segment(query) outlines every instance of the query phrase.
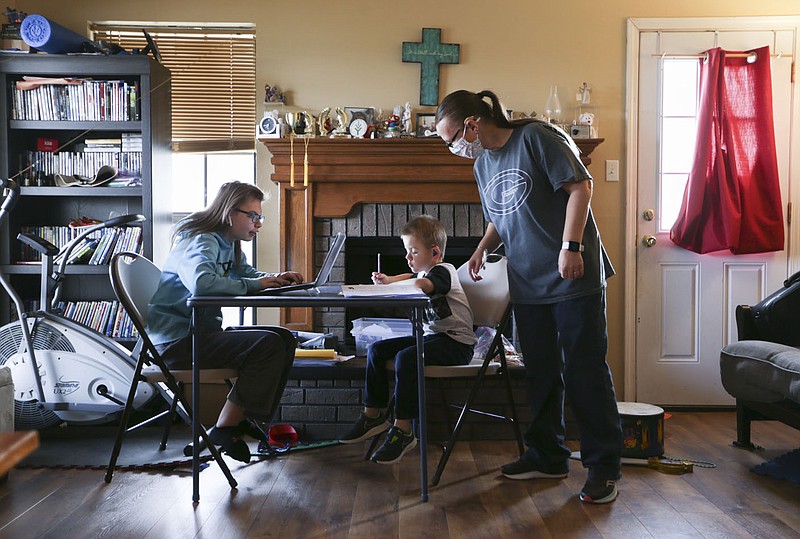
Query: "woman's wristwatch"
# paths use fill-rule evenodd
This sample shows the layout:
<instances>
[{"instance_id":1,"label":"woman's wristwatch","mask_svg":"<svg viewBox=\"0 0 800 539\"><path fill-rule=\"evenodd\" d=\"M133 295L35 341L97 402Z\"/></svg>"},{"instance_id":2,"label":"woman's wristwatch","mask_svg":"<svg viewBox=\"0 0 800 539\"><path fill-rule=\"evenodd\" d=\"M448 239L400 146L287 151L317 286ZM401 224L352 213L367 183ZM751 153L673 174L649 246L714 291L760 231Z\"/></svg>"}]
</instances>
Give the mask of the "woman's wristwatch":
<instances>
[{"instance_id":1,"label":"woman's wristwatch","mask_svg":"<svg viewBox=\"0 0 800 539\"><path fill-rule=\"evenodd\" d=\"M584 252L584 246L582 243L573 241L564 241L562 244L561 249L573 252Z\"/></svg>"}]
</instances>

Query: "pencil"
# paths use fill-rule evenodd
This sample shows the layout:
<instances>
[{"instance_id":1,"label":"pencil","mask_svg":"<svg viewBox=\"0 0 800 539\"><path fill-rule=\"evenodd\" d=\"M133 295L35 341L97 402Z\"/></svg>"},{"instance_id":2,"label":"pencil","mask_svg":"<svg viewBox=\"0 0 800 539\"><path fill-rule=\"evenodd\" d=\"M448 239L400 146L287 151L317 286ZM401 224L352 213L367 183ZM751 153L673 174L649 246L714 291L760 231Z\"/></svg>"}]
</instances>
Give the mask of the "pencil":
<instances>
[{"instance_id":1,"label":"pencil","mask_svg":"<svg viewBox=\"0 0 800 539\"><path fill-rule=\"evenodd\" d=\"M377 273L381 274L381 255L379 252L377 255Z\"/></svg>"}]
</instances>

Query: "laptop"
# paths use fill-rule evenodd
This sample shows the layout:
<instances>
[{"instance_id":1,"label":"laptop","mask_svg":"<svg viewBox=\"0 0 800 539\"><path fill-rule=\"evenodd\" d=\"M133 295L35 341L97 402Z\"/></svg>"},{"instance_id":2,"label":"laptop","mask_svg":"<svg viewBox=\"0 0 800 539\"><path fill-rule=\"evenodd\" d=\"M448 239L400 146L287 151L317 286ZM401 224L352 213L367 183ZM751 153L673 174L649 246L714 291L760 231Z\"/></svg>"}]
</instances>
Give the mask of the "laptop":
<instances>
[{"instance_id":1,"label":"laptop","mask_svg":"<svg viewBox=\"0 0 800 539\"><path fill-rule=\"evenodd\" d=\"M346 239L346 235L340 231L335 237L324 259L316 278L312 281L295 284L287 285L280 287L263 289L256 293L259 295L280 295L292 292L316 289L326 284L330 278L331 273L336 260L344 245Z\"/></svg>"}]
</instances>

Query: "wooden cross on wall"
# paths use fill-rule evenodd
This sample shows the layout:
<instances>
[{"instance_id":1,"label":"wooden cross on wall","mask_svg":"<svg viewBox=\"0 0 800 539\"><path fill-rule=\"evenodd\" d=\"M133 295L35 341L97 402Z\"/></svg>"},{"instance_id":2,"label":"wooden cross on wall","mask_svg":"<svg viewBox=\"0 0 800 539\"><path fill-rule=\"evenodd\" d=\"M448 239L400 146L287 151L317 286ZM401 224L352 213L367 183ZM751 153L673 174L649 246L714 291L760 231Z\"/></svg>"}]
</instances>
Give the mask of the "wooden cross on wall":
<instances>
[{"instance_id":1,"label":"wooden cross on wall","mask_svg":"<svg viewBox=\"0 0 800 539\"><path fill-rule=\"evenodd\" d=\"M441 28L422 28L422 42L403 42L402 55L402 62L416 62L421 64L420 89L420 105L437 105L439 101L439 64L459 64L460 44L441 43Z\"/></svg>"}]
</instances>

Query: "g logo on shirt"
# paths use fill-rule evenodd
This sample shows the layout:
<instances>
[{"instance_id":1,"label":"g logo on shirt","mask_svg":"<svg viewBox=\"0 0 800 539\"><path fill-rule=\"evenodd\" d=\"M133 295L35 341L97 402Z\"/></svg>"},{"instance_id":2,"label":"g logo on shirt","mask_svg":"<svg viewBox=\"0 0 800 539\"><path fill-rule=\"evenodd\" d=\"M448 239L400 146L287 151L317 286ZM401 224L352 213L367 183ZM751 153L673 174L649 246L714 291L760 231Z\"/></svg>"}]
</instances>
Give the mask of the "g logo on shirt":
<instances>
[{"instance_id":1,"label":"g logo on shirt","mask_svg":"<svg viewBox=\"0 0 800 539\"><path fill-rule=\"evenodd\" d=\"M486 185L483 190L484 199L488 212L497 215L507 215L516 211L526 200L532 191L532 179L526 172L520 169L507 169L496 174Z\"/></svg>"}]
</instances>

